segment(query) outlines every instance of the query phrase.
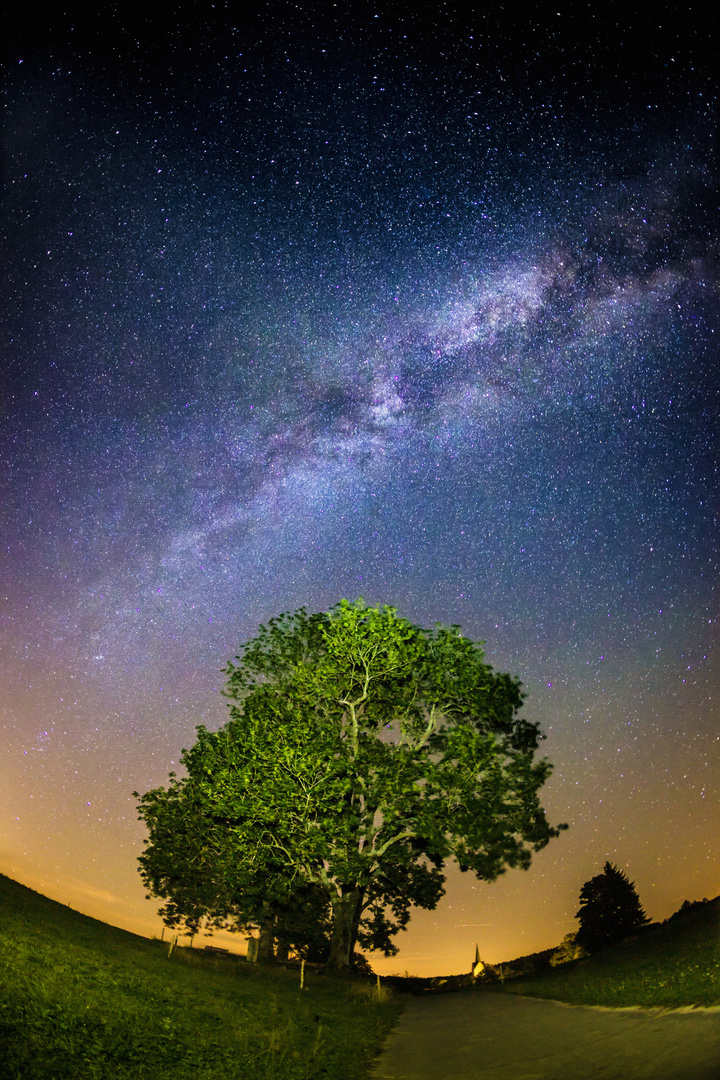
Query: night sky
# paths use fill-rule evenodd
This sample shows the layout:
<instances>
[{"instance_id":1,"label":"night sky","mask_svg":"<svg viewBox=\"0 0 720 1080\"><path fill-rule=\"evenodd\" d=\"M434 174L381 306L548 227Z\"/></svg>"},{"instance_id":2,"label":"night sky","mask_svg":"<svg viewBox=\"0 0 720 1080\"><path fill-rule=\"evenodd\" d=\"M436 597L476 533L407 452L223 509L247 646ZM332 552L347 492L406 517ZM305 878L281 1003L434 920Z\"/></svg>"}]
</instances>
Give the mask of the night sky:
<instances>
[{"instance_id":1,"label":"night sky","mask_svg":"<svg viewBox=\"0 0 720 1080\"><path fill-rule=\"evenodd\" d=\"M485 646L488 662L523 679L527 719L541 721L554 774L541 793L550 821L571 826L523 871L489 885L452 869L438 910L415 914L395 959L372 958L376 971L433 974L469 970L477 940L483 959L499 961L553 945L574 928L580 888L608 859L627 871L652 919L666 918L685 900L720 894L720 677L718 669L720 327L717 96L711 62L713 26L704 5L658 5L652 22L619 5L534 9L485 3L467 19L453 6L274 2L237 15L229 4L177 8L167 21L108 10L94 22L56 13L16 25L5 47L2 357L0 369L0 871L100 919L151 935L162 928L135 869L144 838L132 794L163 783L200 722L214 728L225 722L222 667L270 616L302 606L324 611L343 597L390 604L416 624L455 623Z\"/></svg>"}]
</instances>

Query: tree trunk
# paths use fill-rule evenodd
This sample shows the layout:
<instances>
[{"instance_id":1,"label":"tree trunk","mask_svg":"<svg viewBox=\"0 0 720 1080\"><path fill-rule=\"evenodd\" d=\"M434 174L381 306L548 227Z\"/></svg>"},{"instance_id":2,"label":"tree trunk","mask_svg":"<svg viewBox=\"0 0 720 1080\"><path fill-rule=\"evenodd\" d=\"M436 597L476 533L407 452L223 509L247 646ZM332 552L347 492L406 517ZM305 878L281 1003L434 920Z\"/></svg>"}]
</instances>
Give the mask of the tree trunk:
<instances>
[{"instance_id":1,"label":"tree trunk","mask_svg":"<svg viewBox=\"0 0 720 1080\"><path fill-rule=\"evenodd\" d=\"M359 899L357 904L353 921L350 954L351 968L352 966L352 959L358 935L359 926L363 911L363 905L365 894L365 888L359 891Z\"/></svg>"},{"instance_id":2,"label":"tree trunk","mask_svg":"<svg viewBox=\"0 0 720 1080\"><path fill-rule=\"evenodd\" d=\"M274 957L274 951L273 947L274 939L274 920L272 916L269 916L260 921L260 929L257 958L258 962L271 962Z\"/></svg>"},{"instance_id":3,"label":"tree trunk","mask_svg":"<svg viewBox=\"0 0 720 1080\"><path fill-rule=\"evenodd\" d=\"M356 888L344 892L339 902L333 906L333 924L328 965L332 969L343 972L348 972L350 967L350 961L357 931L358 920L358 914L361 908L364 890Z\"/></svg>"},{"instance_id":4,"label":"tree trunk","mask_svg":"<svg viewBox=\"0 0 720 1080\"><path fill-rule=\"evenodd\" d=\"M275 954L276 961L287 961L289 956L289 942L288 938L281 934L279 934L276 941Z\"/></svg>"}]
</instances>

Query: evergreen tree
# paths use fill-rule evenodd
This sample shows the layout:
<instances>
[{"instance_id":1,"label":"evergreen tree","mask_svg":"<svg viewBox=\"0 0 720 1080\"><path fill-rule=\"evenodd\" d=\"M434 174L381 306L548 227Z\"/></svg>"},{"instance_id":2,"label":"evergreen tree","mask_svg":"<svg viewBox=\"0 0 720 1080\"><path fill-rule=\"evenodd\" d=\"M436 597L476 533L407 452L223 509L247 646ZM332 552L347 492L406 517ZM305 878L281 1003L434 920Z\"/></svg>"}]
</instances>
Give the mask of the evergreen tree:
<instances>
[{"instance_id":1,"label":"evergreen tree","mask_svg":"<svg viewBox=\"0 0 720 1080\"><path fill-rule=\"evenodd\" d=\"M581 908L575 917L580 920L580 927L575 937L575 943L592 952L619 941L639 931L650 921L643 909L634 886L620 869L608 861L604 867L603 873L592 878L583 885L580 895Z\"/></svg>"}]
</instances>

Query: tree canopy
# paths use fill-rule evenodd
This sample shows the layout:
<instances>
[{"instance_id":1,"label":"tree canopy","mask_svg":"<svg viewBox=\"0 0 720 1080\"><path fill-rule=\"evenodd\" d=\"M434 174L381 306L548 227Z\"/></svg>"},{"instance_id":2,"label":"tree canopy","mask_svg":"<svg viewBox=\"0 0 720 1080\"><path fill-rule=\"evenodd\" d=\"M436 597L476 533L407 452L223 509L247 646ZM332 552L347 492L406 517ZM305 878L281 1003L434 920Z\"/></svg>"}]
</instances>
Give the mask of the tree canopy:
<instances>
[{"instance_id":1,"label":"tree canopy","mask_svg":"<svg viewBox=\"0 0 720 1080\"><path fill-rule=\"evenodd\" d=\"M332 923L330 963L339 970L348 966L355 943L394 952L390 939L408 920L412 905L434 908L443 892L443 866L451 858L480 878L492 880L510 867L528 867L532 857L566 826L550 827L537 795L552 769L548 761L534 759L541 735L538 725L519 717L523 699L519 680L490 668L479 645L463 637L458 626L423 629L398 616L394 608L344 600L327 612L311 615L304 609L271 619L225 669L230 719L217 733L198 726L196 744L181 755L187 775L140 797L140 816L148 827L149 841L141 860L141 873L152 894L166 899L165 917L197 923L232 915L240 925L294 911L303 894L326 906Z\"/></svg>"},{"instance_id":2,"label":"tree canopy","mask_svg":"<svg viewBox=\"0 0 720 1080\"><path fill-rule=\"evenodd\" d=\"M580 897L581 908L575 917L580 920L580 926L575 937L576 944L590 951L596 951L638 932L650 921L643 909L633 883L629 881L625 873L616 866L607 861L601 874L595 876L582 886Z\"/></svg>"}]
</instances>

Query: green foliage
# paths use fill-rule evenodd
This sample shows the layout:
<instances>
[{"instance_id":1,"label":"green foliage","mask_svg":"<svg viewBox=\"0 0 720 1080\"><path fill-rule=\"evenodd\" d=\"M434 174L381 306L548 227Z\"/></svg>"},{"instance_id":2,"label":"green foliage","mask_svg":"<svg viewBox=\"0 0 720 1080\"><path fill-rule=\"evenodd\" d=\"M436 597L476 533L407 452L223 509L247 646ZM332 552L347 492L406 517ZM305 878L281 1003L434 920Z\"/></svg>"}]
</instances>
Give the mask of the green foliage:
<instances>
[{"instance_id":1,"label":"green foliage","mask_svg":"<svg viewBox=\"0 0 720 1080\"><path fill-rule=\"evenodd\" d=\"M576 916L580 921L580 927L576 935L576 943L591 952L605 947L641 930L649 921L641 905L634 886L620 869L607 861L603 873L594 877L583 885L580 895L581 908Z\"/></svg>"},{"instance_id":2,"label":"green foliage","mask_svg":"<svg viewBox=\"0 0 720 1080\"><path fill-rule=\"evenodd\" d=\"M488 881L512 867L528 867L533 853L560 832L548 824L537 795L552 768L547 761L533 761L541 736L538 727L518 716L523 700L518 680L492 671L478 645L462 637L458 626L422 629L397 616L395 609L342 601L327 613L310 615L303 609L272 619L226 668L230 721L215 734L199 726L196 744L181 755L187 776L140 798L140 814L151 835L140 868L150 892L167 900L164 916L196 925L199 919L231 916L240 924L292 913L296 898L309 889L332 916L331 964L347 967L355 943L393 953L392 937L408 922L411 905L434 908L443 892L442 866L449 858Z\"/></svg>"},{"instance_id":3,"label":"green foliage","mask_svg":"<svg viewBox=\"0 0 720 1080\"><path fill-rule=\"evenodd\" d=\"M638 937L621 942L580 960L563 964L533 978L524 978L505 982L504 991L563 1001L572 1004L623 1007L633 1006L674 1008L694 1006L720 1006L720 897L699 907L683 918L673 919L662 925L651 925Z\"/></svg>"},{"instance_id":4,"label":"green foliage","mask_svg":"<svg viewBox=\"0 0 720 1080\"><path fill-rule=\"evenodd\" d=\"M372 1059L402 1008L386 990L381 1001L373 992L375 984L306 972L306 988L301 994L297 971L262 968L239 959L216 957L179 947L168 960L167 944L143 939L90 919L0 876L0 1076L9 1080L266 1080L360 1080L367 1076Z\"/></svg>"},{"instance_id":5,"label":"green foliage","mask_svg":"<svg viewBox=\"0 0 720 1080\"><path fill-rule=\"evenodd\" d=\"M560 946L554 951L549 961L550 965L554 967L564 963L580 959L587 955L587 950L577 940L577 933L568 933L563 939Z\"/></svg>"}]
</instances>

